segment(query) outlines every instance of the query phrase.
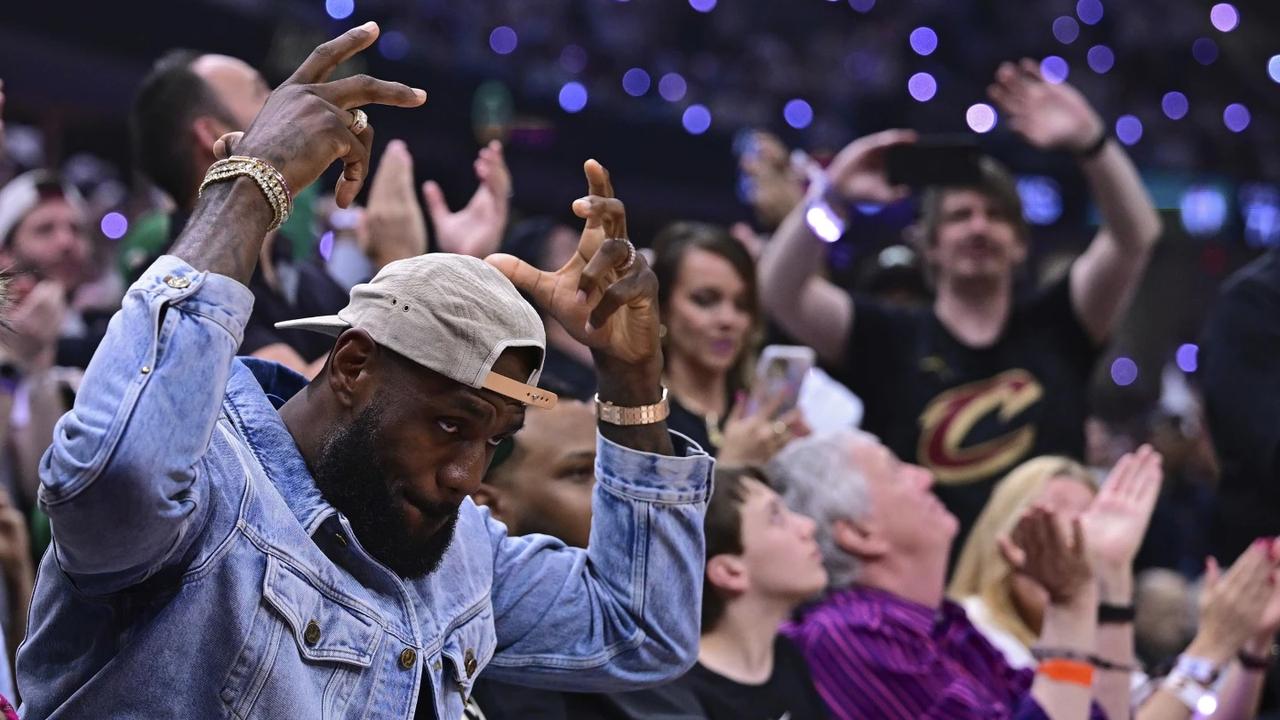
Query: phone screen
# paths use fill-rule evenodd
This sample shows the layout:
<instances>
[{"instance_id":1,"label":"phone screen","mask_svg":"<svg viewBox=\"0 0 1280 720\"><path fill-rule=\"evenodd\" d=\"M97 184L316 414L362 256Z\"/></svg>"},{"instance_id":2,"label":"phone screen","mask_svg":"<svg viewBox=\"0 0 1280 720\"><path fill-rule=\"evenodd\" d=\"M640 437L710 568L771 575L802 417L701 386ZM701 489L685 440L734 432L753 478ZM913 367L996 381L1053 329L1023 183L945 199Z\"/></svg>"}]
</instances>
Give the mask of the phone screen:
<instances>
[{"instance_id":1,"label":"phone screen","mask_svg":"<svg viewBox=\"0 0 1280 720\"><path fill-rule=\"evenodd\" d=\"M916 143L893 146L887 149L886 169L889 182L893 185L905 185L915 188L942 185L974 185L981 179L980 168L981 151L973 141L962 138L939 137L922 139Z\"/></svg>"},{"instance_id":2,"label":"phone screen","mask_svg":"<svg viewBox=\"0 0 1280 720\"><path fill-rule=\"evenodd\" d=\"M779 403L775 416L788 412L797 406L801 388L815 360L812 349L800 346L769 346L763 352L757 365L747 409L748 416L773 403Z\"/></svg>"}]
</instances>

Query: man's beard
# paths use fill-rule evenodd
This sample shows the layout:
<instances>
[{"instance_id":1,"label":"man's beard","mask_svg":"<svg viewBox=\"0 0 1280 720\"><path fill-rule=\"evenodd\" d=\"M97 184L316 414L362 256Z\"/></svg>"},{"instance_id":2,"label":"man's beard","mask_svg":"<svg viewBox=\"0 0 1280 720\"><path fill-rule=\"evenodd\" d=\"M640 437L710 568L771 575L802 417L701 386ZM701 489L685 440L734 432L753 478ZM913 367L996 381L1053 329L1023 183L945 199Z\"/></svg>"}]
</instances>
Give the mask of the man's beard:
<instances>
[{"instance_id":1,"label":"man's beard","mask_svg":"<svg viewBox=\"0 0 1280 720\"><path fill-rule=\"evenodd\" d=\"M313 474L317 485L326 501L348 518L361 545L377 560L404 578L417 578L433 572L439 565L452 540L458 516L457 506L436 505L423 509L423 522L428 525L444 519L438 530L424 538L409 533L404 508L396 496L401 482L390 478L376 449L380 446L376 423L384 405L378 397L350 425L331 431L323 441L320 457Z\"/></svg>"}]
</instances>

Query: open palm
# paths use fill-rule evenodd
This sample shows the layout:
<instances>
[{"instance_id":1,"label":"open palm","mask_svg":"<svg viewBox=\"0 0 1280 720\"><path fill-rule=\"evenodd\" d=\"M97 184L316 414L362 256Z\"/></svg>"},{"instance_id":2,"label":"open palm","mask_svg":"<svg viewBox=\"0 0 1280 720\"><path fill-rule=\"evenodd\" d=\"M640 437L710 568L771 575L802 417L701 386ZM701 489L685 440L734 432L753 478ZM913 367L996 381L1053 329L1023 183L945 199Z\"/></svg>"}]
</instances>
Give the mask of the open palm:
<instances>
[{"instance_id":1,"label":"open palm","mask_svg":"<svg viewBox=\"0 0 1280 720\"><path fill-rule=\"evenodd\" d=\"M1163 480L1162 457L1149 446L1144 446L1136 452L1123 456L1113 469L1099 492L1082 518L1090 555L1096 569L1107 568L1128 569L1145 535Z\"/></svg>"},{"instance_id":2,"label":"open palm","mask_svg":"<svg viewBox=\"0 0 1280 720\"><path fill-rule=\"evenodd\" d=\"M1004 62L997 71L994 83L988 87L988 93L1008 119L1009 125L1035 147L1046 149L1086 150L1104 131L1101 119L1085 97L1074 87L1064 82L1055 84L1046 81L1034 61L1024 58L1018 64Z\"/></svg>"},{"instance_id":3,"label":"open palm","mask_svg":"<svg viewBox=\"0 0 1280 720\"><path fill-rule=\"evenodd\" d=\"M586 221L577 250L564 266L553 272L542 271L513 256L504 254L491 255L486 259L553 317L578 341L624 362L637 363L657 357L659 348L656 280L643 257L637 254L630 266L625 265L629 256L624 205L615 196L607 171L595 159L584 163L589 195L573 202L573 212Z\"/></svg>"},{"instance_id":4,"label":"open palm","mask_svg":"<svg viewBox=\"0 0 1280 720\"><path fill-rule=\"evenodd\" d=\"M474 169L479 185L466 206L455 212L450 210L439 185L432 180L424 184L422 192L436 232L436 243L441 251L483 257L498 249L508 219L512 182L510 172L505 162L501 143L495 140L480 150L474 164Z\"/></svg>"}]
</instances>

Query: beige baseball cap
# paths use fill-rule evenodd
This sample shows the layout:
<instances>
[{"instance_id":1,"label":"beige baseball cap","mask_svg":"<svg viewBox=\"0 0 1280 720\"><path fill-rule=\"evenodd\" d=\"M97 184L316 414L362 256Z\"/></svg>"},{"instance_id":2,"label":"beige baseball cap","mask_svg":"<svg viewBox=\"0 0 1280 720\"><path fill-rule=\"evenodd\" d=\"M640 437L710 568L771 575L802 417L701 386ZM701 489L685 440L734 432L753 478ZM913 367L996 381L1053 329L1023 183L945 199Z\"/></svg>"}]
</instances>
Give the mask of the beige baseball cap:
<instances>
[{"instance_id":1,"label":"beige baseball cap","mask_svg":"<svg viewBox=\"0 0 1280 720\"><path fill-rule=\"evenodd\" d=\"M336 336L352 326L366 331L378 343L431 370L471 387L487 389L526 404L544 408L554 407L558 398L554 393L536 387L545 357L545 331L540 317L506 277L494 267L474 257L445 253L430 253L389 263L369 282L352 287L349 304L335 315L276 322L276 328L310 330ZM506 348L531 347L539 351L538 368L524 381L498 374L491 369Z\"/></svg>"}]
</instances>

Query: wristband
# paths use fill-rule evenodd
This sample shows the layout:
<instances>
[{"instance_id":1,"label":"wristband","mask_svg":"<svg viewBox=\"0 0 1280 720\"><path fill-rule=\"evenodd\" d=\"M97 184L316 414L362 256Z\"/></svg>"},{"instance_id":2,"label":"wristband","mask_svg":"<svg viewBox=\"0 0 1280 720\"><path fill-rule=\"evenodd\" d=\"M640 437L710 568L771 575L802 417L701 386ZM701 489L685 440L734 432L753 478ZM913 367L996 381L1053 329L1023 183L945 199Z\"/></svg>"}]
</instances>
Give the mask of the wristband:
<instances>
[{"instance_id":1,"label":"wristband","mask_svg":"<svg viewBox=\"0 0 1280 720\"><path fill-rule=\"evenodd\" d=\"M837 241L843 236L846 226L845 220L837 214L823 196L819 195L808 202L804 217L806 224L812 233L825 242L832 243Z\"/></svg>"},{"instance_id":2,"label":"wristband","mask_svg":"<svg viewBox=\"0 0 1280 720\"><path fill-rule=\"evenodd\" d=\"M1135 610L1133 604L1125 605L1115 605L1106 603L1102 603L1098 605L1097 620L1098 624L1122 624L1133 623L1135 616Z\"/></svg>"},{"instance_id":3,"label":"wristband","mask_svg":"<svg viewBox=\"0 0 1280 720\"><path fill-rule=\"evenodd\" d=\"M1099 670L1108 671L1133 672L1137 669L1136 665L1113 662L1097 655L1075 650L1062 648L1041 648L1037 647L1030 650L1034 659L1041 662L1056 659L1087 663Z\"/></svg>"},{"instance_id":4,"label":"wristband","mask_svg":"<svg viewBox=\"0 0 1280 720\"><path fill-rule=\"evenodd\" d=\"M1237 658L1241 665L1248 670L1259 671L1266 671L1271 665L1280 650L1275 644L1269 646L1264 655L1254 655L1242 650L1238 653Z\"/></svg>"},{"instance_id":5,"label":"wristband","mask_svg":"<svg viewBox=\"0 0 1280 720\"><path fill-rule=\"evenodd\" d=\"M1170 676L1185 676L1204 687L1210 687L1217 681L1220 669L1217 663L1204 658L1183 654L1178 657Z\"/></svg>"},{"instance_id":6,"label":"wristband","mask_svg":"<svg viewBox=\"0 0 1280 720\"><path fill-rule=\"evenodd\" d=\"M1092 687L1094 667L1088 663L1074 660L1060 659L1048 659L1040 662L1036 672L1054 681L1087 687Z\"/></svg>"},{"instance_id":7,"label":"wristband","mask_svg":"<svg viewBox=\"0 0 1280 720\"><path fill-rule=\"evenodd\" d=\"M1075 156L1080 159L1084 160L1093 158L1100 154L1110 138L1110 135L1104 128L1098 138L1084 149L1076 152Z\"/></svg>"},{"instance_id":8,"label":"wristband","mask_svg":"<svg viewBox=\"0 0 1280 720\"><path fill-rule=\"evenodd\" d=\"M1180 672L1175 668L1163 682L1162 687L1176 696L1188 709L1203 716L1213 715L1218 706L1218 700L1215 693L1208 687L1202 684L1192 677Z\"/></svg>"},{"instance_id":9,"label":"wristband","mask_svg":"<svg viewBox=\"0 0 1280 720\"><path fill-rule=\"evenodd\" d=\"M598 420L610 424L620 426L631 426L658 423L666 419L670 413L667 389L664 386L660 402L652 404L634 407L628 407L618 406L610 402L600 400L599 395L595 395L595 400Z\"/></svg>"}]
</instances>

